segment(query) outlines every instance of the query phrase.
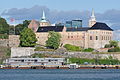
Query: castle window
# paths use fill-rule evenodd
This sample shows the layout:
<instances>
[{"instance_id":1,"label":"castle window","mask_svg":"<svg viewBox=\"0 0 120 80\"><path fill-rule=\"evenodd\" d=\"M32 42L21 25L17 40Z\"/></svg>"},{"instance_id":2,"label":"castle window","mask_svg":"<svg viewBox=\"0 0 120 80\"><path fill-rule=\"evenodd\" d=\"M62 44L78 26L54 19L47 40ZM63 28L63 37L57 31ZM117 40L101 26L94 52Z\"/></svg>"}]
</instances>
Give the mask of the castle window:
<instances>
[{"instance_id":1,"label":"castle window","mask_svg":"<svg viewBox=\"0 0 120 80\"><path fill-rule=\"evenodd\" d=\"M102 39L103 41L103 37L102 35Z\"/></svg>"},{"instance_id":2,"label":"castle window","mask_svg":"<svg viewBox=\"0 0 120 80\"><path fill-rule=\"evenodd\" d=\"M105 41L105 37L104 35L104 39Z\"/></svg>"},{"instance_id":3,"label":"castle window","mask_svg":"<svg viewBox=\"0 0 120 80\"><path fill-rule=\"evenodd\" d=\"M96 40L98 40L98 36L96 36Z\"/></svg>"},{"instance_id":4,"label":"castle window","mask_svg":"<svg viewBox=\"0 0 120 80\"><path fill-rule=\"evenodd\" d=\"M106 38L105 40L107 40L107 35Z\"/></svg>"},{"instance_id":5,"label":"castle window","mask_svg":"<svg viewBox=\"0 0 120 80\"><path fill-rule=\"evenodd\" d=\"M73 36L70 37L73 38Z\"/></svg>"},{"instance_id":6,"label":"castle window","mask_svg":"<svg viewBox=\"0 0 120 80\"><path fill-rule=\"evenodd\" d=\"M77 39L79 37L77 34Z\"/></svg>"},{"instance_id":7,"label":"castle window","mask_svg":"<svg viewBox=\"0 0 120 80\"><path fill-rule=\"evenodd\" d=\"M110 35L110 39L111 41L111 37Z\"/></svg>"},{"instance_id":8,"label":"castle window","mask_svg":"<svg viewBox=\"0 0 120 80\"><path fill-rule=\"evenodd\" d=\"M92 36L90 36L90 40L92 40Z\"/></svg>"},{"instance_id":9,"label":"castle window","mask_svg":"<svg viewBox=\"0 0 120 80\"><path fill-rule=\"evenodd\" d=\"M108 39L109 41L109 37L108 35Z\"/></svg>"},{"instance_id":10,"label":"castle window","mask_svg":"<svg viewBox=\"0 0 120 80\"><path fill-rule=\"evenodd\" d=\"M70 38L70 36L67 37Z\"/></svg>"}]
</instances>

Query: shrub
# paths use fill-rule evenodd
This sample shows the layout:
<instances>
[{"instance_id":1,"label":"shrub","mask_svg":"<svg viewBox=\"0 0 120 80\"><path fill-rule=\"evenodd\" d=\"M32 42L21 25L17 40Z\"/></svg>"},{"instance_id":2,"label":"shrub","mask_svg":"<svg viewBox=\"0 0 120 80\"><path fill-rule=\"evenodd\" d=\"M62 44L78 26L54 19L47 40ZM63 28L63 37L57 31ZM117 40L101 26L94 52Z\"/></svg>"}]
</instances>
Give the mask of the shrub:
<instances>
[{"instance_id":1,"label":"shrub","mask_svg":"<svg viewBox=\"0 0 120 80\"><path fill-rule=\"evenodd\" d=\"M8 35L6 34L0 34L0 39L8 39Z\"/></svg>"},{"instance_id":2,"label":"shrub","mask_svg":"<svg viewBox=\"0 0 120 80\"><path fill-rule=\"evenodd\" d=\"M110 64L115 65L120 63L120 61L116 59L110 58L111 57L104 59L93 59L79 58L69 58L70 63L84 64L86 62L90 64L90 63L93 64Z\"/></svg>"},{"instance_id":3,"label":"shrub","mask_svg":"<svg viewBox=\"0 0 120 80\"><path fill-rule=\"evenodd\" d=\"M54 51L54 49L48 49L41 47L37 47L36 46L35 51Z\"/></svg>"},{"instance_id":4,"label":"shrub","mask_svg":"<svg viewBox=\"0 0 120 80\"><path fill-rule=\"evenodd\" d=\"M93 52L94 49L92 48L86 48L88 49L84 49L83 52Z\"/></svg>"},{"instance_id":5,"label":"shrub","mask_svg":"<svg viewBox=\"0 0 120 80\"><path fill-rule=\"evenodd\" d=\"M110 48L112 46L110 44L106 44L104 48Z\"/></svg>"},{"instance_id":6,"label":"shrub","mask_svg":"<svg viewBox=\"0 0 120 80\"><path fill-rule=\"evenodd\" d=\"M81 51L82 49L78 46L73 45L69 44L65 44L67 45L64 45L64 49L65 48L69 51Z\"/></svg>"},{"instance_id":7,"label":"shrub","mask_svg":"<svg viewBox=\"0 0 120 80\"><path fill-rule=\"evenodd\" d=\"M120 52L120 47L114 47L116 48L109 49L108 52Z\"/></svg>"},{"instance_id":8,"label":"shrub","mask_svg":"<svg viewBox=\"0 0 120 80\"><path fill-rule=\"evenodd\" d=\"M118 41L109 41L109 44L107 44L106 43L105 48L118 47Z\"/></svg>"}]
</instances>

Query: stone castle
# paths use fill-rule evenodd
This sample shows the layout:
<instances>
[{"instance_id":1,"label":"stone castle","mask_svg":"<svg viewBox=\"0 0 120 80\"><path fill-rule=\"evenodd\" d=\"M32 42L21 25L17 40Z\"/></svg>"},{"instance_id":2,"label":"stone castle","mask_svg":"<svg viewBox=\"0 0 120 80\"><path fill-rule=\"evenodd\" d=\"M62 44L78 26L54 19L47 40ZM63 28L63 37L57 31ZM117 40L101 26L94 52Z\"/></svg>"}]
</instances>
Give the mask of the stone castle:
<instances>
[{"instance_id":1,"label":"stone castle","mask_svg":"<svg viewBox=\"0 0 120 80\"><path fill-rule=\"evenodd\" d=\"M92 16L91 16L89 21L89 25L88 27L84 27L80 26L82 25L82 20L74 20L70 22L70 21L65 23L68 25L57 24L54 26L51 25L49 21L47 21L45 15L44 11L43 10L43 15L40 22L35 20L32 20L28 27L29 28L31 28L35 33L38 40L37 43L41 45L45 45L45 43L48 38L48 32L51 31L59 32L61 35L61 46L65 45L66 44L70 44L82 47L83 48L92 48L97 49L102 48L106 45L104 44L108 44L110 40L112 40L113 35L113 31L107 24L99 22L96 21L96 16L95 18L94 10L92 10Z\"/></svg>"}]
</instances>

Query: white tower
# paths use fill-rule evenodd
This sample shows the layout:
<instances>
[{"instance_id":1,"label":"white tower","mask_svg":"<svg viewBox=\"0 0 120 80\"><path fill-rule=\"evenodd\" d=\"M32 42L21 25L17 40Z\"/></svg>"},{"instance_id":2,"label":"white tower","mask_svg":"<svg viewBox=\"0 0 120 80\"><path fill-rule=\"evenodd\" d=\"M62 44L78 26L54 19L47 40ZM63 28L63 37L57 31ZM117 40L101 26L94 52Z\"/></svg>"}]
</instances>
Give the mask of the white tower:
<instances>
[{"instance_id":1,"label":"white tower","mask_svg":"<svg viewBox=\"0 0 120 80\"><path fill-rule=\"evenodd\" d=\"M93 8L92 11L92 15L89 21L89 27L91 27L96 23L96 19L95 14Z\"/></svg>"},{"instance_id":2,"label":"white tower","mask_svg":"<svg viewBox=\"0 0 120 80\"><path fill-rule=\"evenodd\" d=\"M43 10L42 19L41 17L41 22L48 22L46 20L45 13Z\"/></svg>"},{"instance_id":3,"label":"white tower","mask_svg":"<svg viewBox=\"0 0 120 80\"><path fill-rule=\"evenodd\" d=\"M42 27L45 26L43 27L47 26L51 26L50 22L46 20L45 14L44 10L42 16L40 23L40 26Z\"/></svg>"}]
</instances>

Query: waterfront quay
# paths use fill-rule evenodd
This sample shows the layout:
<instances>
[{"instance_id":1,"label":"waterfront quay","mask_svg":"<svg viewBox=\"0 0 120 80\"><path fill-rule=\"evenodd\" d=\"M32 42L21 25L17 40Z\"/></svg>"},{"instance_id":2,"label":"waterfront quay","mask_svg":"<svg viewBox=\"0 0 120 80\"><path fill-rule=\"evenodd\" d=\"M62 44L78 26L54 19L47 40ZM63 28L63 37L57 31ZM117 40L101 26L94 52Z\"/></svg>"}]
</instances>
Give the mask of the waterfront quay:
<instances>
[{"instance_id":1,"label":"waterfront quay","mask_svg":"<svg viewBox=\"0 0 120 80\"><path fill-rule=\"evenodd\" d=\"M23 66L11 66L5 65L1 65L0 69L120 69L120 65L72 65L68 64L70 65L60 65L62 66L49 65L45 66L41 65L35 66L31 65L27 66L29 65Z\"/></svg>"},{"instance_id":2,"label":"waterfront quay","mask_svg":"<svg viewBox=\"0 0 120 80\"><path fill-rule=\"evenodd\" d=\"M120 69L120 65L104 65L106 64L102 65L88 65L90 64L79 65L75 63L71 64L66 62L65 59L66 58L9 58L8 60L7 58L5 62L3 66L2 64L0 67L0 69Z\"/></svg>"}]
</instances>

